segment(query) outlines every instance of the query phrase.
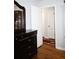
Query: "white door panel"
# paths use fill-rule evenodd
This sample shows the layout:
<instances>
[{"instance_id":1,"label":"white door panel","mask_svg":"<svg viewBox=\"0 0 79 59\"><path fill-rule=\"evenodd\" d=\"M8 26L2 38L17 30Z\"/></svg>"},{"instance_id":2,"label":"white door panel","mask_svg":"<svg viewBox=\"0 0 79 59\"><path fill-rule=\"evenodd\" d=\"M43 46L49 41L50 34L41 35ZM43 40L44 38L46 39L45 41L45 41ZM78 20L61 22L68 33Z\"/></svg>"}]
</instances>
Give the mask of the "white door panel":
<instances>
[{"instance_id":1,"label":"white door panel","mask_svg":"<svg viewBox=\"0 0 79 59\"><path fill-rule=\"evenodd\" d=\"M55 13L54 7L47 7L49 8L45 8L44 11L44 15L45 19L44 17L45 22L45 26L46 28L45 29L46 33L46 37L53 38L54 38L54 34L55 30L54 31L55 25L54 23L56 22L54 21L55 19L54 11Z\"/></svg>"}]
</instances>

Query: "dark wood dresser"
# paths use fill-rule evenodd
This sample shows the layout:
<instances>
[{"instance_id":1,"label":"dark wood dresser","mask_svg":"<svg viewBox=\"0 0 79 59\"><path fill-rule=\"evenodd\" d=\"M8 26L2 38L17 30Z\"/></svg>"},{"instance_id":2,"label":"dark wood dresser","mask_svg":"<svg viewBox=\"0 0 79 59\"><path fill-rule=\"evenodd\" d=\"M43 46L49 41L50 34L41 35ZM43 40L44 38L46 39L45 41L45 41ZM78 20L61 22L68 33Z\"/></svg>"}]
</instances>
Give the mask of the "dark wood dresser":
<instances>
[{"instance_id":1,"label":"dark wood dresser","mask_svg":"<svg viewBox=\"0 0 79 59\"><path fill-rule=\"evenodd\" d=\"M26 16L25 17L26 12L25 7L21 6L20 4L15 1L14 2L14 59L31 59L33 58L31 57L37 53L37 30L27 30L26 27L26 18L25 20Z\"/></svg>"},{"instance_id":2,"label":"dark wood dresser","mask_svg":"<svg viewBox=\"0 0 79 59\"><path fill-rule=\"evenodd\" d=\"M24 33L15 33L15 41L14 45L15 43L14 48L15 48L14 51L15 49L14 54L15 57L13 58L18 59L32 59L32 56L36 54L37 52L37 31L35 30L26 30L26 32Z\"/></svg>"}]
</instances>

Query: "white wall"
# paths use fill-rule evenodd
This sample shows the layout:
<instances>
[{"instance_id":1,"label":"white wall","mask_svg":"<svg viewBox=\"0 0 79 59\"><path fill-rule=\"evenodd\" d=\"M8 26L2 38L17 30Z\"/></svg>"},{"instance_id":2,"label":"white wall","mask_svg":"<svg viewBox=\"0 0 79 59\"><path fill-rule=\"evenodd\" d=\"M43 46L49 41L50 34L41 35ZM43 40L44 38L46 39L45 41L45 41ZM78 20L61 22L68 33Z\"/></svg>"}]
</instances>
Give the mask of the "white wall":
<instances>
[{"instance_id":1,"label":"white wall","mask_svg":"<svg viewBox=\"0 0 79 59\"><path fill-rule=\"evenodd\" d=\"M42 35L42 13L41 8L35 6L31 6L31 19L32 25L32 29L38 30L37 37L37 47L39 47L43 44Z\"/></svg>"},{"instance_id":2,"label":"white wall","mask_svg":"<svg viewBox=\"0 0 79 59\"><path fill-rule=\"evenodd\" d=\"M59 1L61 0L57 1L59 0L53 2L53 0L52 1L50 0L49 3L44 1L45 2L41 2L44 3L42 5L43 7L50 6L55 6L55 33L56 43L56 47L57 49L61 49L64 50L65 48L65 27L64 23L65 19L64 14L65 16L65 10L64 12L65 8L64 10L65 7L63 1Z\"/></svg>"},{"instance_id":3,"label":"white wall","mask_svg":"<svg viewBox=\"0 0 79 59\"><path fill-rule=\"evenodd\" d=\"M16 0L19 4L25 7L26 11L26 29L31 29L31 3L27 0Z\"/></svg>"},{"instance_id":4,"label":"white wall","mask_svg":"<svg viewBox=\"0 0 79 59\"><path fill-rule=\"evenodd\" d=\"M55 19L56 25L56 48L60 49L65 50L65 6L63 2L64 1L57 3L56 6L56 21Z\"/></svg>"},{"instance_id":5,"label":"white wall","mask_svg":"<svg viewBox=\"0 0 79 59\"><path fill-rule=\"evenodd\" d=\"M64 10L65 6L63 1L65 0L43 0L38 4L39 3L34 3L34 5L35 5L42 8L47 7L53 7L54 5L55 9L55 32L56 44L56 48L59 49L65 50L65 21L64 23L65 19L65 8Z\"/></svg>"},{"instance_id":6,"label":"white wall","mask_svg":"<svg viewBox=\"0 0 79 59\"><path fill-rule=\"evenodd\" d=\"M55 22L56 26L55 25L56 29L56 48L65 50L65 11L64 7L66 6L63 5L57 5L56 8L56 16L55 20L56 18Z\"/></svg>"}]
</instances>

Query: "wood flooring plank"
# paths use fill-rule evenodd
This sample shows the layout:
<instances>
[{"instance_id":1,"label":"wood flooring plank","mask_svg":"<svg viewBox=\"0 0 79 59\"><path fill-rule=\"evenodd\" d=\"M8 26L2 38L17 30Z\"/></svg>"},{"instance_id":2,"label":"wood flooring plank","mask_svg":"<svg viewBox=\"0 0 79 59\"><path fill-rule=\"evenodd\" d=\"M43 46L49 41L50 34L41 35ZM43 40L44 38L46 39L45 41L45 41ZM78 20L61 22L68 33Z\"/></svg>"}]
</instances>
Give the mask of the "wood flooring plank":
<instances>
[{"instance_id":1,"label":"wood flooring plank","mask_svg":"<svg viewBox=\"0 0 79 59\"><path fill-rule=\"evenodd\" d=\"M44 44L42 47L38 48L38 52L37 55L34 56L33 59L65 59L65 51L58 50L55 48L48 45Z\"/></svg>"}]
</instances>

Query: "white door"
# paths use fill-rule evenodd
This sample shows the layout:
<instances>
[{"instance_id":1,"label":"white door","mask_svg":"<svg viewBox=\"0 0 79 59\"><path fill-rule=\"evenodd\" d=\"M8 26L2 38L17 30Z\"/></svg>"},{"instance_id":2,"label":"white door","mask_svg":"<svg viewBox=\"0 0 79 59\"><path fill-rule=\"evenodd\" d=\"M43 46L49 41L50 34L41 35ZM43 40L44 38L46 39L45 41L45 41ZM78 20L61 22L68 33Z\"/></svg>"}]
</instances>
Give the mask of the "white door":
<instances>
[{"instance_id":1,"label":"white door","mask_svg":"<svg viewBox=\"0 0 79 59\"><path fill-rule=\"evenodd\" d=\"M44 11L44 15L45 25L45 29L44 29L46 33L45 32L45 37L56 39L54 38L55 32L55 8L53 7L47 7L49 8L45 8Z\"/></svg>"}]
</instances>

